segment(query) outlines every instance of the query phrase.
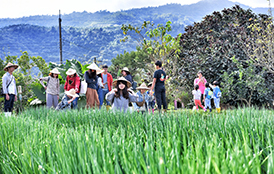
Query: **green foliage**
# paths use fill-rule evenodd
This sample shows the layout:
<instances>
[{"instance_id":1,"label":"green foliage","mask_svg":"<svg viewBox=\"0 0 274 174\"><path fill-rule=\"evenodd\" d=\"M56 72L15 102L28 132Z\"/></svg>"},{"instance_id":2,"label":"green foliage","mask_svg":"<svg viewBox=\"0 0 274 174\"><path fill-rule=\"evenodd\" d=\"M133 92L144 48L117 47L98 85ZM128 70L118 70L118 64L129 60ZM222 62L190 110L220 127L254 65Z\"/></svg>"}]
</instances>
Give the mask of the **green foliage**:
<instances>
[{"instance_id":1,"label":"green foliage","mask_svg":"<svg viewBox=\"0 0 274 174\"><path fill-rule=\"evenodd\" d=\"M159 115L150 115L114 113L103 110L94 112L87 110L60 112L44 109L30 109L15 117L0 117L1 126L0 131L1 138L0 153L0 173L129 173L271 173L273 169L273 147L274 119L272 110L249 108L242 108L237 110L229 110L220 114L212 113L208 115L203 113L186 110L174 113Z\"/></svg>"},{"instance_id":2,"label":"green foliage","mask_svg":"<svg viewBox=\"0 0 274 174\"><path fill-rule=\"evenodd\" d=\"M246 53L245 47L242 40L248 40L251 42L256 40L251 33L249 26L253 23L253 20L248 20L252 18L262 22L266 15L256 15L250 10L245 10L236 5L231 8L222 10L221 12L213 12L213 14L205 16L202 21L193 25L185 28L186 33L181 36L181 48L179 66L179 71L175 78L180 82L180 86L184 86L189 92L193 89L193 82L198 71L202 70L204 76L209 83L211 83L216 80L221 82L221 90L231 84L221 77L226 71L228 75L239 72L238 76L242 76L241 81L247 80L245 77L253 78L263 86L253 90L251 105L272 105L272 100L271 95L274 91L270 84L273 83L272 76L265 72L263 68L254 64L253 65L249 64L249 57ZM226 100L221 99L221 102L227 102L233 105L237 105L233 94L235 94L239 91L244 91L250 88L248 83L244 83L238 88L232 88L234 91L226 91L228 96L224 99ZM249 102L250 91L241 96ZM233 62L232 57L239 62L241 62L242 70L239 71L239 67L236 62ZM263 80L252 76L252 74L259 74L265 79ZM269 90L263 93L259 90L264 88ZM247 73L244 76L243 73Z\"/></svg>"}]
</instances>

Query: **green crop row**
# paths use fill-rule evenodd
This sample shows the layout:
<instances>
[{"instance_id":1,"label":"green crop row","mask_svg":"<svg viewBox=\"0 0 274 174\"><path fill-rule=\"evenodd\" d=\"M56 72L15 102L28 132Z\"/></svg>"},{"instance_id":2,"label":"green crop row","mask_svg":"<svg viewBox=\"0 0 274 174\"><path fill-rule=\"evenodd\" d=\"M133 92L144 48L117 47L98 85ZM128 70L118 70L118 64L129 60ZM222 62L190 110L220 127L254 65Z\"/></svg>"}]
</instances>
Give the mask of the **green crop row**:
<instances>
[{"instance_id":1,"label":"green crop row","mask_svg":"<svg viewBox=\"0 0 274 174\"><path fill-rule=\"evenodd\" d=\"M273 111L250 108L233 110L220 114L213 113L207 114L186 110L181 112L158 115L150 115L113 113L103 110L94 112L86 110L63 112L58 112L40 108L25 111L16 117L0 117L0 173L92 173L194 173L270 173L274 172L273 165L274 124Z\"/></svg>"}]
</instances>

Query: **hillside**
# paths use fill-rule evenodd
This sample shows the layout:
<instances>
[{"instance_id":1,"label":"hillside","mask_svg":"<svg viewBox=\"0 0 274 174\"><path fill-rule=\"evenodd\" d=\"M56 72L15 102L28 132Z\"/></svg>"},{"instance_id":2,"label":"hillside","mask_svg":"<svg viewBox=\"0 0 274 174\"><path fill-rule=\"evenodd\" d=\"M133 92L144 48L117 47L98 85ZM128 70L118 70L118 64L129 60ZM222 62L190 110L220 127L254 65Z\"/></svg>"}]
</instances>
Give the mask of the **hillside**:
<instances>
[{"instance_id":1,"label":"hillside","mask_svg":"<svg viewBox=\"0 0 274 174\"><path fill-rule=\"evenodd\" d=\"M93 13L83 12L75 12L70 14L62 15L63 60L75 58L82 62L89 61L92 57L96 57L104 63L111 64L110 60L125 51L130 51L136 48L136 42L119 43L123 36L121 29L121 24L128 24L139 25L144 21L152 21L156 24L165 23L169 20L172 21L173 30L171 34L174 38L177 34L184 32L184 27L193 24L193 22L202 20L204 16L213 12L224 8L233 6L235 4L227 0L205 0L192 5L168 4L163 6L142 8L115 12L101 11ZM44 15L42 16L34 16L12 19L0 19L0 44L1 50L0 57L3 59L5 55L20 55L20 50L27 51L32 56L42 56L46 61L59 62L59 42L58 19L58 15ZM258 13L268 13L266 8L252 9ZM248 7L241 5L242 8L248 8Z\"/></svg>"}]
</instances>

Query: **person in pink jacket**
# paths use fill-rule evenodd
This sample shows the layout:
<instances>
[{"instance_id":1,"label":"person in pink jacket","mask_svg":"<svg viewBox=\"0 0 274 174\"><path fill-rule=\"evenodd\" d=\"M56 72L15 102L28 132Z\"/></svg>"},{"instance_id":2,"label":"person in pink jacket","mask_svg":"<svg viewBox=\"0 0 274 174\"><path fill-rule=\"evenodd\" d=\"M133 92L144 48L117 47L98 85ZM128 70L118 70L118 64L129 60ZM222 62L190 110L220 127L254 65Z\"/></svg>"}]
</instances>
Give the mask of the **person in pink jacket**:
<instances>
[{"instance_id":1,"label":"person in pink jacket","mask_svg":"<svg viewBox=\"0 0 274 174\"><path fill-rule=\"evenodd\" d=\"M201 90L201 104L204 98L205 85L207 82L205 78L204 77L203 78L202 71L198 71L197 76L199 77L195 79L194 82L194 86L198 85L199 87L200 92Z\"/></svg>"}]
</instances>

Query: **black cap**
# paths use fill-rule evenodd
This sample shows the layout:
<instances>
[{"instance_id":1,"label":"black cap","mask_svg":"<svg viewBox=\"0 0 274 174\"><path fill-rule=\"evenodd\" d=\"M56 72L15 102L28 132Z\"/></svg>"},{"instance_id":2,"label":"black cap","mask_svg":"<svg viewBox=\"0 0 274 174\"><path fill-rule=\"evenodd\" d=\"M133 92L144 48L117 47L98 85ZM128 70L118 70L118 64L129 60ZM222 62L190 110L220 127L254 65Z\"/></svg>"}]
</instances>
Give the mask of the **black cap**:
<instances>
[{"instance_id":1,"label":"black cap","mask_svg":"<svg viewBox=\"0 0 274 174\"><path fill-rule=\"evenodd\" d=\"M105 65L101 68L109 68L107 67L109 66Z\"/></svg>"}]
</instances>

